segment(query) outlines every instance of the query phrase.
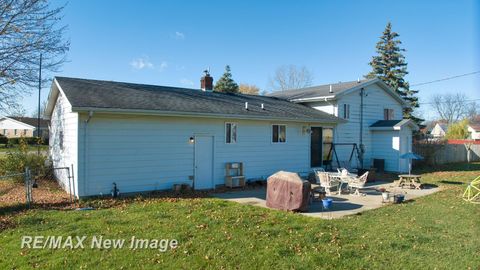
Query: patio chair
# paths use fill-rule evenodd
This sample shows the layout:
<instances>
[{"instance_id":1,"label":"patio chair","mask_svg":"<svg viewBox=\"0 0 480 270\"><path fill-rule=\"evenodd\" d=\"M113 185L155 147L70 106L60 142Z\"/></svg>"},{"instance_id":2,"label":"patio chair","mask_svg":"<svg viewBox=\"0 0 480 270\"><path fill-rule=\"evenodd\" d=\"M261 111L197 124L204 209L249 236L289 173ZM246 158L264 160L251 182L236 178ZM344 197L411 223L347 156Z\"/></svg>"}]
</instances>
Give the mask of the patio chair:
<instances>
[{"instance_id":1,"label":"patio chair","mask_svg":"<svg viewBox=\"0 0 480 270\"><path fill-rule=\"evenodd\" d=\"M331 195L331 189L334 187L338 187L338 182L331 178L329 174L326 172L319 172L317 173L316 174L317 180L320 185L320 186L324 188L327 195Z\"/></svg>"},{"instance_id":2,"label":"patio chair","mask_svg":"<svg viewBox=\"0 0 480 270\"><path fill-rule=\"evenodd\" d=\"M316 175L321 172L325 172L325 169L320 167L321 168L314 168L313 171L315 175Z\"/></svg>"},{"instance_id":3,"label":"patio chair","mask_svg":"<svg viewBox=\"0 0 480 270\"><path fill-rule=\"evenodd\" d=\"M360 190L364 188L367 181L368 175L368 171L361 176L359 177L352 177L349 182L348 184L351 189L355 189L354 195L366 195L360 193Z\"/></svg>"},{"instance_id":4,"label":"patio chair","mask_svg":"<svg viewBox=\"0 0 480 270\"><path fill-rule=\"evenodd\" d=\"M338 171L338 169L342 170L345 169L349 171L350 172L356 173L357 171L357 169L353 168L350 162L348 161L340 161L339 164L340 162L340 167L337 168Z\"/></svg>"},{"instance_id":5,"label":"patio chair","mask_svg":"<svg viewBox=\"0 0 480 270\"><path fill-rule=\"evenodd\" d=\"M347 176L351 173L345 168L337 168L337 170L340 176Z\"/></svg>"}]
</instances>

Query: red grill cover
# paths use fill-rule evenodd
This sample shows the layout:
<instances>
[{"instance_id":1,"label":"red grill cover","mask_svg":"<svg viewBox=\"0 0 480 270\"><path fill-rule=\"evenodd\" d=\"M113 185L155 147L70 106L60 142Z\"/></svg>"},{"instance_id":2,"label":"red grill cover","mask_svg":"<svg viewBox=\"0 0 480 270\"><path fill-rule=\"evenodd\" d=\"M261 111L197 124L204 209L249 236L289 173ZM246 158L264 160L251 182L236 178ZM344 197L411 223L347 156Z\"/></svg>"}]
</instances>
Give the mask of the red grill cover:
<instances>
[{"instance_id":1,"label":"red grill cover","mask_svg":"<svg viewBox=\"0 0 480 270\"><path fill-rule=\"evenodd\" d=\"M307 181L303 180L295 173L280 171L270 176L267 180L267 188L266 203L267 207L284 210L297 211L308 211L309 196L311 188L311 184Z\"/></svg>"}]
</instances>

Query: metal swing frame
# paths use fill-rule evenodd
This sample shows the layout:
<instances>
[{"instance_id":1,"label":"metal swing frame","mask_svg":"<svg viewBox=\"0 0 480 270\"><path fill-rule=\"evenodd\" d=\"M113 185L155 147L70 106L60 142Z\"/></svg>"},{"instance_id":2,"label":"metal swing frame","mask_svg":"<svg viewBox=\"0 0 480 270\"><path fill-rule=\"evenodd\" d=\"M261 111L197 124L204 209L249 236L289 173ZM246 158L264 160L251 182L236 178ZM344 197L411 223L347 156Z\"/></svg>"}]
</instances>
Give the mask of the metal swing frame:
<instances>
[{"instance_id":1,"label":"metal swing frame","mask_svg":"<svg viewBox=\"0 0 480 270\"><path fill-rule=\"evenodd\" d=\"M336 149L336 146L343 146L347 145L348 146L352 146L352 150L348 161L351 165L351 162L353 158L354 153L356 153L356 158L359 165L360 163L360 150L357 144L358 143L331 143L331 147L329 152L327 156L327 160L334 160L331 158L335 157L335 160L337 164L337 167L341 167L340 163Z\"/></svg>"}]
</instances>

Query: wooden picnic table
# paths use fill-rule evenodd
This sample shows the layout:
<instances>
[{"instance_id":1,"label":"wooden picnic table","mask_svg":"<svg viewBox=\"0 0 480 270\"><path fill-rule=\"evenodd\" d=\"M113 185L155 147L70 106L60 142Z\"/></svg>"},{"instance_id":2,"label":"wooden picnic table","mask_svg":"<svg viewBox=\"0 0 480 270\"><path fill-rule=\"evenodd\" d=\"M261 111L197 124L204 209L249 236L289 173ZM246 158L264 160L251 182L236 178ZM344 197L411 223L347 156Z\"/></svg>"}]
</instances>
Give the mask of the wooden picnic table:
<instances>
[{"instance_id":1,"label":"wooden picnic table","mask_svg":"<svg viewBox=\"0 0 480 270\"><path fill-rule=\"evenodd\" d=\"M404 175L399 175L399 179L396 183L398 187L402 187L406 185L410 187L412 187L416 189L421 189L421 180L420 182L421 177L420 175L406 174L402 174Z\"/></svg>"}]
</instances>

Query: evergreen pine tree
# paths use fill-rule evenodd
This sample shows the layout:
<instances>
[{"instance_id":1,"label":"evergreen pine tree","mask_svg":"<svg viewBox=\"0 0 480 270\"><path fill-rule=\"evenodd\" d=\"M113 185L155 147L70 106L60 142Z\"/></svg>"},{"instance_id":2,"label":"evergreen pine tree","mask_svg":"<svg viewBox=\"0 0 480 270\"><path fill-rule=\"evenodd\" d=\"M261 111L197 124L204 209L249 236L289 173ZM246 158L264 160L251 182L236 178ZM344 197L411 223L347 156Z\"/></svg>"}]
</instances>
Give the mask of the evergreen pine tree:
<instances>
[{"instance_id":1,"label":"evergreen pine tree","mask_svg":"<svg viewBox=\"0 0 480 270\"><path fill-rule=\"evenodd\" d=\"M225 68L225 72L224 73L221 77L216 83L214 87L214 90L219 92L232 93L238 93L239 91L239 87L238 85L232 78L231 70L229 65L228 64Z\"/></svg>"},{"instance_id":2,"label":"evergreen pine tree","mask_svg":"<svg viewBox=\"0 0 480 270\"><path fill-rule=\"evenodd\" d=\"M389 21L376 47L377 56L373 56L372 60L369 64L372 68L371 72L364 77L369 78L373 78L377 77L383 80L388 85L394 89L397 93L409 103L411 107L403 109L403 118L411 119L419 125L424 120L413 116L413 109L419 107L418 98L415 94L417 94L418 90L411 90L409 84L404 77L408 74L406 61L403 53L405 49L400 48L401 41L398 39L399 35L391 30L391 24Z\"/></svg>"}]
</instances>

